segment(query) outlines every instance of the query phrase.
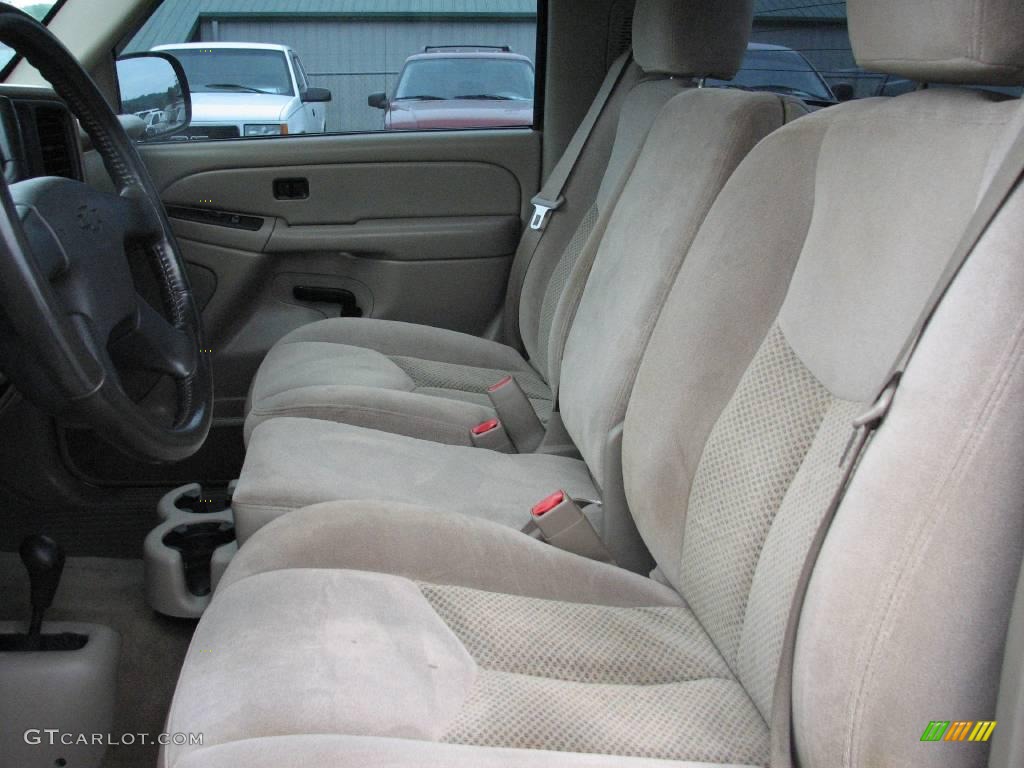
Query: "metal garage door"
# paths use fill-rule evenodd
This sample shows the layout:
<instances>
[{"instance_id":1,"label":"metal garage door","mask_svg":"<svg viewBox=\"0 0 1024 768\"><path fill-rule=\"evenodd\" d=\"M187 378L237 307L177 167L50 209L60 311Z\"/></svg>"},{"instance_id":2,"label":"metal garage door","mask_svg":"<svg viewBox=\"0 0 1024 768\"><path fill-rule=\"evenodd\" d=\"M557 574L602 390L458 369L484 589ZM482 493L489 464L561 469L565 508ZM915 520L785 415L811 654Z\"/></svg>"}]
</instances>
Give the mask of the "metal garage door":
<instances>
[{"instance_id":1,"label":"metal garage door","mask_svg":"<svg viewBox=\"0 0 1024 768\"><path fill-rule=\"evenodd\" d=\"M259 19L204 19L200 27L201 42L250 42L284 44L296 50L314 85L331 89L334 97L328 112L328 131L355 131L376 130L382 127L383 112L366 106L366 96L381 91L393 92L397 77L407 56L420 52L428 45L508 45L515 52L534 57L536 26L533 20L481 21L368 21L333 19L282 21Z\"/></svg>"}]
</instances>

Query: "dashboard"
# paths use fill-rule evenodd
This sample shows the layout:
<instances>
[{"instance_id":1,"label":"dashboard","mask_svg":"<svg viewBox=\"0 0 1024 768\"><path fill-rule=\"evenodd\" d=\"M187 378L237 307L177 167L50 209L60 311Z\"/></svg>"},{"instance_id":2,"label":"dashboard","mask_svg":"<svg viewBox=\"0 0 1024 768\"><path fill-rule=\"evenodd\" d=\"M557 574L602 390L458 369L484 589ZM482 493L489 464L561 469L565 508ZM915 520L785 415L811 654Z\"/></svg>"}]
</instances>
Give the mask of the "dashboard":
<instances>
[{"instance_id":1,"label":"dashboard","mask_svg":"<svg viewBox=\"0 0 1024 768\"><path fill-rule=\"evenodd\" d=\"M54 97L35 92L19 93L22 89L5 88L0 91L0 158L4 177L9 184L41 176L58 176L83 181L83 175L78 126L66 106Z\"/></svg>"},{"instance_id":2,"label":"dashboard","mask_svg":"<svg viewBox=\"0 0 1024 768\"><path fill-rule=\"evenodd\" d=\"M83 181L84 177L77 123L63 102L45 90L0 85L0 165L4 177L8 184L44 176L59 176ZM9 404L10 393L6 378L0 371L0 411Z\"/></svg>"}]
</instances>

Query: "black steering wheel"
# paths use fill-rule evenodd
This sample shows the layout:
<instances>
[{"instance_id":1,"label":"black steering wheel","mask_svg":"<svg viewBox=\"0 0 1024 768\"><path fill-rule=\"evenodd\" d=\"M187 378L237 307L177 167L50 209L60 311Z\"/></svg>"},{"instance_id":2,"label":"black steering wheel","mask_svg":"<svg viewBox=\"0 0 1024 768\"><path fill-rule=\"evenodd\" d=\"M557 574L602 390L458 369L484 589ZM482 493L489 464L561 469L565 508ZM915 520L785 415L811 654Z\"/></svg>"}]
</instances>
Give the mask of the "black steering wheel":
<instances>
[{"instance_id":1,"label":"black steering wheel","mask_svg":"<svg viewBox=\"0 0 1024 768\"><path fill-rule=\"evenodd\" d=\"M201 321L179 249L157 192L135 148L93 81L67 50L43 25L7 4L0 5L0 40L35 66L76 117L98 151L117 191L110 195L73 179L46 177L9 184L0 179L0 366L19 392L66 423L92 427L109 442L143 459L161 462L182 460L200 449L210 428L213 394L209 358L203 352Z\"/></svg>"}]
</instances>

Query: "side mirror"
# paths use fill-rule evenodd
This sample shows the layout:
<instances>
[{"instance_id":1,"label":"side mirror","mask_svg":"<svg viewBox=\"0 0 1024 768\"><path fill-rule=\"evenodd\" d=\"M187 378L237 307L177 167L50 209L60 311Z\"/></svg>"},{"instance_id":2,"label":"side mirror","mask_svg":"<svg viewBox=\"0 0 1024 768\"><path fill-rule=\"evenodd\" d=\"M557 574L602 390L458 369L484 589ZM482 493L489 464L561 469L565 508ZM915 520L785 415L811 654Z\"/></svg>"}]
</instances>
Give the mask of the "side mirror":
<instances>
[{"instance_id":1,"label":"side mirror","mask_svg":"<svg viewBox=\"0 0 1024 768\"><path fill-rule=\"evenodd\" d=\"M176 59L168 54L156 52L125 55L117 61L117 74L120 92L122 114L135 116L143 121L145 126L141 141L169 137L182 132L190 125L192 114L191 96L184 70Z\"/></svg>"},{"instance_id":2,"label":"side mirror","mask_svg":"<svg viewBox=\"0 0 1024 768\"><path fill-rule=\"evenodd\" d=\"M838 102L844 102L852 100L855 95L854 87L849 83L844 82L832 86L832 90Z\"/></svg>"},{"instance_id":3,"label":"side mirror","mask_svg":"<svg viewBox=\"0 0 1024 768\"><path fill-rule=\"evenodd\" d=\"M309 87L301 96L302 103L311 103L332 102L332 92L327 88Z\"/></svg>"},{"instance_id":4,"label":"side mirror","mask_svg":"<svg viewBox=\"0 0 1024 768\"><path fill-rule=\"evenodd\" d=\"M379 93L374 93L368 96L367 101L368 106L374 108L385 110L388 108L388 101L386 95L383 91Z\"/></svg>"}]
</instances>

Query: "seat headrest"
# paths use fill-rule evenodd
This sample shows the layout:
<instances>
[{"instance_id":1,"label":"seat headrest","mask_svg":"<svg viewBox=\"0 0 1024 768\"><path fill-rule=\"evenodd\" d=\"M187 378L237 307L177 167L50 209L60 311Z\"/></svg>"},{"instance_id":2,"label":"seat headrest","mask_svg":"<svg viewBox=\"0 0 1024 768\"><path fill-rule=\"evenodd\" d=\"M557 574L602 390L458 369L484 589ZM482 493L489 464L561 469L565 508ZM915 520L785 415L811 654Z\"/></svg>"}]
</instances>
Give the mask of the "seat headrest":
<instances>
[{"instance_id":1,"label":"seat headrest","mask_svg":"<svg viewBox=\"0 0 1024 768\"><path fill-rule=\"evenodd\" d=\"M725 79L733 77L741 64L752 26L753 0L636 0L633 25L633 53L635 61L645 72L690 77L714 76Z\"/></svg>"},{"instance_id":2,"label":"seat headrest","mask_svg":"<svg viewBox=\"0 0 1024 768\"><path fill-rule=\"evenodd\" d=\"M848 0L847 8L850 36L856 58L861 68L925 82L989 85L1016 85L1024 83L1024 2L1020 0Z\"/></svg>"}]
</instances>

